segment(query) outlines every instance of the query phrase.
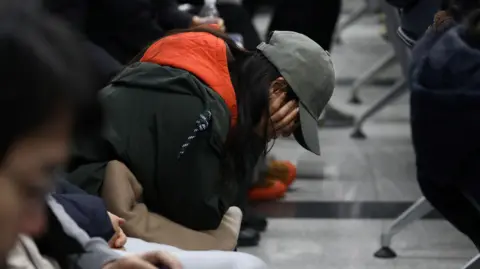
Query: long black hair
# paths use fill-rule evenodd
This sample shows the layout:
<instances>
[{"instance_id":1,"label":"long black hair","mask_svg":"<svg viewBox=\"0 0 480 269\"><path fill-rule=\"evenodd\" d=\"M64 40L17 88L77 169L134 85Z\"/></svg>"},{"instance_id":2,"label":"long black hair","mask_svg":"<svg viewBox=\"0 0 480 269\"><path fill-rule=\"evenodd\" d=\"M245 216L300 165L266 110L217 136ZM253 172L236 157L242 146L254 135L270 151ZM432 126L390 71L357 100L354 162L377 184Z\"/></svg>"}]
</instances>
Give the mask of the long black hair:
<instances>
[{"instance_id":1,"label":"long black hair","mask_svg":"<svg viewBox=\"0 0 480 269\"><path fill-rule=\"evenodd\" d=\"M274 80L281 76L279 72L273 64L259 51L248 51L240 47L227 35L220 31L208 26L202 26L185 30L175 30L168 33L167 36L189 32L203 32L211 34L221 39L226 43L227 51L228 66L231 79L236 95L238 113L237 124L230 130L226 144L224 169L226 174L225 177L242 180L252 175L254 168L251 160L255 160L256 156L252 156L252 152L257 148L258 140L263 146L263 154L267 153L267 148L268 142L266 137L268 127L265 125L264 134L261 138L254 130L260 122L263 116L269 114L269 90L271 85ZM134 58L132 62L138 62L148 48L148 47Z\"/></svg>"},{"instance_id":2,"label":"long black hair","mask_svg":"<svg viewBox=\"0 0 480 269\"><path fill-rule=\"evenodd\" d=\"M28 135L47 122L63 107L73 112L76 124L75 131L80 132L98 130L101 124L101 111L95 92L96 80L93 74L94 70L79 47L80 42L74 34L61 22L43 11L37 1L23 0L2 0L0 4L0 57L2 61L0 68L0 79L2 83L0 93L0 123L3 127L0 133L0 163L16 141L23 136Z\"/></svg>"}]
</instances>

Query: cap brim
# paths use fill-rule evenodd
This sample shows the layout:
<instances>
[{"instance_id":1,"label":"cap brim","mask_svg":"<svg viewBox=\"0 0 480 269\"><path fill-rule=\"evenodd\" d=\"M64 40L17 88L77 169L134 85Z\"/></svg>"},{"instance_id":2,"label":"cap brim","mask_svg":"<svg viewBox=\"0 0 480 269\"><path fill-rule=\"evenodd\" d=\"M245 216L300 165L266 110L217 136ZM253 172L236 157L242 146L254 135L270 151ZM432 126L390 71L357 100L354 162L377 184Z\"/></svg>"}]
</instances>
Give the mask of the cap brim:
<instances>
[{"instance_id":1,"label":"cap brim","mask_svg":"<svg viewBox=\"0 0 480 269\"><path fill-rule=\"evenodd\" d=\"M300 128L294 131L294 136L298 143L307 150L317 155L320 155L320 148L318 134L318 124L317 119L311 116L302 103L300 103L299 106L300 124Z\"/></svg>"}]
</instances>

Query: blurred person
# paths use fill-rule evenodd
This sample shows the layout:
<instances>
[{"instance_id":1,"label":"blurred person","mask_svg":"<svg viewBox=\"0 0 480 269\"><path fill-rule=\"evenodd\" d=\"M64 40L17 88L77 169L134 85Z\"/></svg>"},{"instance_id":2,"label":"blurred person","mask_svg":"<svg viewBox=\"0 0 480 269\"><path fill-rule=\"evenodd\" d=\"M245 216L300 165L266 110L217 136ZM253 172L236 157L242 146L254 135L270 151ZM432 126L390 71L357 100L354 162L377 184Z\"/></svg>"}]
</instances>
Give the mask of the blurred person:
<instances>
[{"instance_id":1,"label":"blurred person","mask_svg":"<svg viewBox=\"0 0 480 269\"><path fill-rule=\"evenodd\" d=\"M164 32L156 22L156 16L152 10L153 6L149 1L141 0L123 0L119 1L107 0L92 1L86 0L77 0L73 1L63 0L44 0L43 5L49 12L66 22L72 29L81 34L83 38L79 41L87 52L87 56L94 62L99 74L102 84L105 85L119 72L123 69L123 65L127 63L140 51L153 41L163 36Z\"/></svg>"},{"instance_id":2,"label":"blurred person","mask_svg":"<svg viewBox=\"0 0 480 269\"><path fill-rule=\"evenodd\" d=\"M253 53L240 48L221 32L208 28L198 28L172 34L157 41L138 57L139 61L134 63L117 76L101 93L101 100L107 112L109 126L104 135L97 140L77 144L68 180L92 194L100 195L105 176L105 166L112 160L118 160L128 167L143 187L143 201L149 210L191 229L198 230L209 230L217 228L226 210L233 205L244 208L257 159L267 151L267 142L279 136L293 133L300 145L317 154L319 150L316 121L331 96L334 86L334 71L329 55L316 43L304 35L292 32L274 32L267 42L260 45ZM248 243L252 245L258 243L256 239ZM307 62L303 59L317 59Z\"/></svg>"},{"instance_id":3,"label":"blurred person","mask_svg":"<svg viewBox=\"0 0 480 269\"><path fill-rule=\"evenodd\" d=\"M179 9L179 3L175 0L151 0L155 9L157 16L157 21L162 28L168 31L176 29L186 29L192 27L196 27L205 24L216 24L222 29L224 29L224 22L222 18L203 18L192 14L187 11Z\"/></svg>"},{"instance_id":4,"label":"blurred person","mask_svg":"<svg viewBox=\"0 0 480 269\"><path fill-rule=\"evenodd\" d=\"M242 39L242 45L249 50L254 50L261 41L261 39L253 23L251 16L243 6L239 0L218 0L216 5L220 15L224 21L225 28L227 32L241 35ZM205 1L203 0L179 0L179 3L186 3L194 5L194 9L190 11L194 14L198 14ZM199 18L194 16L194 21L203 21ZM153 0L156 1L173 1L171 0ZM194 23L193 26L198 26L200 23Z\"/></svg>"},{"instance_id":5,"label":"blurred person","mask_svg":"<svg viewBox=\"0 0 480 269\"><path fill-rule=\"evenodd\" d=\"M447 8L436 15L434 25L430 27L419 41L415 45L412 52L412 64L410 72L412 137L416 156L417 179L424 196L449 222L468 237L480 250L480 232L478 228L480 224L480 186L478 182L480 175L479 135L480 103L479 93L480 83L478 76L480 69L480 12L474 9L480 6L471 5L468 9L466 4L474 2L458 0L451 2ZM473 14L466 16L473 10Z\"/></svg>"},{"instance_id":6,"label":"blurred person","mask_svg":"<svg viewBox=\"0 0 480 269\"><path fill-rule=\"evenodd\" d=\"M153 269L158 265L165 265L176 269L180 268L176 259L168 254L155 252L123 258L111 250L103 240L91 239L64 213L63 208L47 195L51 191L54 170L63 165L68 157L70 139L73 134L80 135L96 130L100 125L100 111L95 93L92 89L95 83L92 67L80 48L78 40L62 23L43 12L36 1L4 1L0 2L0 52L5 63L0 73L3 83L0 100L0 117L5 127L0 135L0 268L17 268L19 259L22 263L20 268L31 267L50 268L66 262L79 268L144 268ZM44 258L44 255L57 259L55 264ZM15 246L17 239L23 250L19 252ZM35 264L28 258L37 257L40 264ZM52 251L55 247L62 250L56 253L66 255L56 255ZM72 260L68 254L78 254ZM38 242L33 242L30 238L35 238Z\"/></svg>"},{"instance_id":7,"label":"blurred person","mask_svg":"<svg viewBox=\"0 0 480 269\"><path fill-rule=\"evenodd\" d=\"M92 1L86 0L67 1L63 0L46 0L42 3L46 9L69 24L73 29L83 35L81 43L87 51L90 59L94 61L104 85L108 83L134 56L151 43L164 35L166 31L178 28L187 28L205 23L204 19L179 10L175 0L123 0L119 1L107 0ZM218 25L223 26L223 20L218 18Z\"/></svg>"}]
</instances>

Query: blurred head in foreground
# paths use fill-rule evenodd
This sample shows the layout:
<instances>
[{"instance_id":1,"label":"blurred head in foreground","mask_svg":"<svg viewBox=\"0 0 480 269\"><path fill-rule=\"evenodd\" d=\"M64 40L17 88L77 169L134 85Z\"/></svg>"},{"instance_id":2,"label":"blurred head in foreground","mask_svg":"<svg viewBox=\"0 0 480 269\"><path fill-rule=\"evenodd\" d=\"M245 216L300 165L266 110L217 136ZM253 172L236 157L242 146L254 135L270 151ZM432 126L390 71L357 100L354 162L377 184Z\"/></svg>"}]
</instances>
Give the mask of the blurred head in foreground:
<instances>
[{"instance_id":1,"label":"blurred head in foreground","mask_svg":"<svg viewBox=\"0 0 480 269\"><path fill-rule=\"evenodd\" d=\"M84 56L77 39L63 23L55 19L40 9L37 1L2 0L0 4L0 58L2 62L0 69L0 121L1 125L0 138L0 269L4 264L5 257L20 232L34 236L42 232L45 228L44 199L52 184L53 172L64 164L67 159L70 140L71 136L81 131L93 131L100 125L100 110L96 102L95 88L92 69Z\"/></svg>"}]
</instances>

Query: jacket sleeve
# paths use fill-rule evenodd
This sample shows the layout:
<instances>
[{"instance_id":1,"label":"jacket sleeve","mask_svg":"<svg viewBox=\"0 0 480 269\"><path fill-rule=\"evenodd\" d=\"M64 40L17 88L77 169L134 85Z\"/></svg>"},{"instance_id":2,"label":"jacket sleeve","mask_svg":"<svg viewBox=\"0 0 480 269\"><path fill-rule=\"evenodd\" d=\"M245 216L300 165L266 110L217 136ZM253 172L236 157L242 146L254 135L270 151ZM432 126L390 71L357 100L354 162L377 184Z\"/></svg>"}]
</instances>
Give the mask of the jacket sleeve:
<instances>
[{"instance_id":1,"label":"jacket sleeve","mask_svg":"<svg viewBox=\"0 0 480 269\"><path fill-rule=\"evenodd\" d=\"M184 29L190 27L192 22L192 15L186 12L178 10L178 2L175 0L152 0L156 10L158 18L158 22L161 27L166 30L179 29Z\"/></svg>"},{"instance_id":2,"label":"jacket sleeve","mask_svg":"<svg viewBox=\"0 0 480 269\"><path fill-rule=\"evenodd\" d=\"M71 193L69 194L51 194L57 202L62 205L67 214L73 219L78 226L82 229L91 237L100 237L107 241L111 239L114 234L114 232L111 221L104 203L101 198L94 196L80 193L80 194Z\"/></svg>"},{"instance_id":3,"label":"jacket sleeve","mask_svg":"<svg viewBox=\"0 0 480 269\"><path fill-rule=\"evenodd\" d=\"M52 197L48 197L47 200L48 205L60 224L64 234L71 240L73 240L83 248L83 252L72 256L72 260L74 264L74 268L86 269L101 268L107 263L115 260L121 257L121 256L111 249L110 249L108 245L103 239L97 238L91 238L70 218L61 205L56 202ZM52 243L62 246L61 242L56 241Z\"/></svg>"}]
</instances>

